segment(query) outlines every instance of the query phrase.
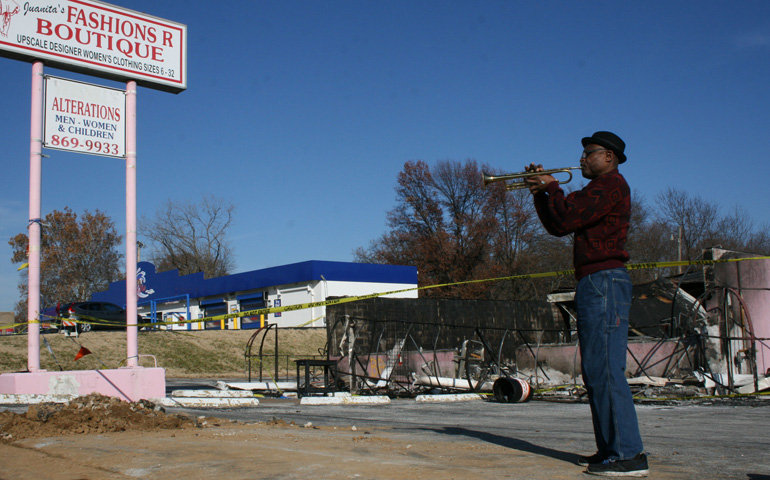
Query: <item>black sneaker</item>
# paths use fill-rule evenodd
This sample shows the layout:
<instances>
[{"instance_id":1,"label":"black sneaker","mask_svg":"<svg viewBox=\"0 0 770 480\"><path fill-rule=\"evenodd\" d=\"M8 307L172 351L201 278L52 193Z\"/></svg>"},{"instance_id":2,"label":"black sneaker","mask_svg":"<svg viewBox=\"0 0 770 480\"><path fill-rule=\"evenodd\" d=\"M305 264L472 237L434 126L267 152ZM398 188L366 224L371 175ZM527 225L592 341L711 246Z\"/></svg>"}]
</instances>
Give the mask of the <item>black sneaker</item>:
<instances>
[{"instance_id":1,"label":"black sneaker","mask_svg":"<svg viewBox=\"0 0 770 480\"><path fill-rule=\"evenodd\" d=\"M579 456L578 461L578 465L583 466L587 466L591 464L595 464L602 463L604 457L598 452L590 456Z\"/></svg>"},{"instance_id":2,"label":"black sneaker","mask_svg":"<svg viewBox=\"0 0 770 480\"><path fill-rule=\"evenodd\" d=\"M645 453L641 453L630 459L622 460L605 460L601 463L597 464L589 464L585 472L591 474L601 476L626 477L643 477L649 475L649 469L647 459Z\"/></svg>"}]
</instances>

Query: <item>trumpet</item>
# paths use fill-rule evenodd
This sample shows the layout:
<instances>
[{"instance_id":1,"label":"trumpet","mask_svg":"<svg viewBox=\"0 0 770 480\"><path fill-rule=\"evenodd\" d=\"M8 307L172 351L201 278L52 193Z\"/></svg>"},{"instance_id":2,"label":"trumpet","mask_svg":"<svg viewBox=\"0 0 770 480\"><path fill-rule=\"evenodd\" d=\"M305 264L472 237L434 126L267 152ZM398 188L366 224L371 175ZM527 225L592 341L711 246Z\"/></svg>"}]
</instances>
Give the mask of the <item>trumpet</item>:
<instances>
[{"instance_id":1,"label":"trumpet","mask_svg":"<svg viewBox=\"0 0 770 480\"><path fill-rule=\"evenodd\" d=\"M539 171L540 172L529 172L511 173L495 176L494 176L482 171L483 179L483 184L485 187L490 183L503 181L514 180L512 183L505 183L506 190L510 191L527 188L529 187L525 180L526 178L543 175L552 175L560 173L565 173L569 176L566 180L560 181L556 181L560 184L564 184L569 183L572 179L572 174L571 170L581 170L581 167L565 167L567 168L562 168ZM520 181L514 181L520 179Z\"/></svg>"}]
</instances>

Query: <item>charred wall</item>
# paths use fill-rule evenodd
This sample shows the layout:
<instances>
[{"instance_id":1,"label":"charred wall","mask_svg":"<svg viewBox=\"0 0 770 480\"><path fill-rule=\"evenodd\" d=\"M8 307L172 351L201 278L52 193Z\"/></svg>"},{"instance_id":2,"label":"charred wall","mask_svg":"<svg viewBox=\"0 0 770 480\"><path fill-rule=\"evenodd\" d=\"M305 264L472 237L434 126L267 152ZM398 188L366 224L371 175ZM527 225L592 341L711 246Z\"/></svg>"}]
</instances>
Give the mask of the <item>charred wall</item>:
<instances>
[{"instance_id":1,"label":"charred wall","mask_svg":"<svg viewBox=\"0 0 770 480\"><path fill-rule=\"evenodd\" d=\"M458 349L466 339L479 340L479 332L494 351L503 350L503 356L512 355L516 345L541 342L547 343L564 341L565 335L569 335L569 325L565 324L561 314L548 302L521 302L443 299L405 299L374 298L359 301L327 306L326 312L330 355L346 355L348 351L340 351L347 330L353 324L356 337L354 350L357 355L389 351L401 342L404 351Z\"/></svg>"}]
</instances>

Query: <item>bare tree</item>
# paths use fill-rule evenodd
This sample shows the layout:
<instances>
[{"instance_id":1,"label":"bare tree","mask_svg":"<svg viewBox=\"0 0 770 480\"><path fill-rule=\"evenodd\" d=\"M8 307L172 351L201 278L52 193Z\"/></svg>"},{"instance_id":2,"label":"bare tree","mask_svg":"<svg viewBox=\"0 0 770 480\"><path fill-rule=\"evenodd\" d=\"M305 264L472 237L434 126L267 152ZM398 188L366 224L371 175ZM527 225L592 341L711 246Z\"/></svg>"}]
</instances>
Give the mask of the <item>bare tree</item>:
<instances>
[{"instance_id":1,"label":"bare tree","mask_svg":"<svg viewBox=\"0 0 770 480\"><path fill-rule=\"evenodd\" d=\"M743 209L738 208L726 215L722 215L718 205L704 200L697 196L691 196L680 190L669 188L658 195L657 220L669 228L672 244L676 244L681 229L683 260L692 260L698 257L704 249L716 246L727 249L755 253L767 253L770 249L770 227L765 224L759 228Z\"/></svg>"},{"instance_id":2,"label":"bare tree","mask_svg":"<svg viewBox=\"0 0 770 480\"><path fill-rule=\"evenodd\" d=\"M677 253L677 238L672 236L670 226L655 218L651 213L644 196L634 189L632 196L631 215L629 226L628 239L626 248L630 256L630 263L651 263L676 259ZM629 272L634 283L644 283L652 281L664 274L661 269L653 268L649 269L633 270Z\"/></svg>"},{"instance_id":3,"label":"bare tree","mask_svg":"<svg viewBox=\"0 0 770 480\"><path fill-rule=\"evenodd\" d=\"M233 221L234 205L214 196L203 196L199 205L192 202L176 202L169 200L158 210L152 220L142 219L142 234L151 241L151 260L159 271L178 269L181 275L203 272L207 278L212 278L227 275L234 266L234 259L227 235L228 230Z\"/></svg>"},{"instance_id":4,"label":"bare tree","mask_svg":"<svg viewBox=\"0 0 770 480\"><path fill-rule=\"evenodd\" d=\"M502 182L495 182L482 189L479 170L474 161L461 162L445 160L431 168L423 161L407 162L398 176L396 189L397 201L395 208L388 212L388 231L365 248L359 247L352 253L358 262L417 265L420 285L430 285L488 278L511 277L510 281L477 283L472 286L426 291L426 295L453 297L527 300L540 299L549 292L575 287L574 277L563 273L572 268L572 236L556 237L547 234L538 220L528 190L509 191ZM754 253L770 253L770 226L757 227L741 209L722 217L718 205L674 188L669 188L656 196L656 204L651 208L640 193L633 191L631 218L626 247L633 263L652 263L677 259L680 246L683 260L695 260L703 249L715 246ZM634 283L648 282L675 271L651 268L630 271ZM545 278L530 278L529 273L562 272ZM495 172L486 165L484 171Z\"/></svg>"},{"instance_id":5,"label":"bare tree","mask_svg":"<svg viewBox=\"0 0 770 480\"><path fill-rule=\"evenodd\" d=\"M704 200L698 196L691 196L682 190L669 187L657 195L657 220L669 227L671 236L678 238L681 231L682 255L682 260L693 260L699 257L702 249L714 246L711 242L716 231L720 218L720 209L717 204Z\"/></svg>"},{"instance_id":6,"label":"bare tree","mask_svg":"<svg viewBox=\"0 0 770 480\"><path fill-rule=\"evenodd\" d=\"M475 161L470 160L462 161L440 160L432 170L424 161L407 161L398 176L396 190L397 204L388 214L389 231L371 244L368 250L359 248L354 253L356 260L417 266L420 284L443 284L492 277L497 271L492 259L492 238L497 230L494 199L481 183L481 173ZM487 283L476 283L455 287L448 287L424 292L427 296L478 298L487 295L490 289Z\"/></svg>"},{"instance_id":7,"label":"bare tree","mask_svg":"<svg viewBox=\"0 0 770 480\"><path fill-rule=\"evenodd\" d=\"M407 162L398 177L397 206L388 213L389 231L371 243L369 249L359 248L354 251L356 261L412 265L418 266L419 283L429 285L512 276L531 272L543 264L543 259L551 255L531 254L535 245L562 246L559 242L543 242L544 231L539 226L529 192L508 192L502 183L497 183L484 188L481 179L481 172L473 159L462 162L446 160L437 162L431 169L424 161ZM493 299L530 298L535 291L532 280L513 280L509 282L475 282L461 286L425 291L426 296L438 296L456 298L488 298Z\"/></svg>"},{"instance_id":8,"label":"bare tree","mask_svg":"<svg viewBox=\"0 0 770 480\"><path fill-rule=\"evenodd\" d=\"M721 217L716 225L715 231L711 232L708 242L711 245L719 245L723 248L727 249L752 253L767 254L770 250L770 227L766 224L758 228L753 219L748 215L744 209L740 207L736 207L733 211L726 215Z\"/></svg>"}]
</instances>

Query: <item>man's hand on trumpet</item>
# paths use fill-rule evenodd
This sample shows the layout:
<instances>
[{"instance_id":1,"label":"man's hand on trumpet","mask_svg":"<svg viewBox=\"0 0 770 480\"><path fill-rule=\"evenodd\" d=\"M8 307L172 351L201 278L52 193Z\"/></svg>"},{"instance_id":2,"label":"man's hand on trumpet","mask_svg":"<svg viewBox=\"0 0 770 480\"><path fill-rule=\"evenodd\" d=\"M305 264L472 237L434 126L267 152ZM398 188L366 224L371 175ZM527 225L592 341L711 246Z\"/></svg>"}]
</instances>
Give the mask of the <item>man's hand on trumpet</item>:
<instances>
[{"instance_id":1,"label":"man's hand on trumpet","mask_svg":"<svg viewBox=\"0 0 770 480\"><path fill-rule=\"evenodd\" d=\"M524 180L528 185L529 190L533 195L544 191L550 182L556 181L554 177L550 175L540 175L528 177ZM532 162L529 166L525 166L525 172L531 173L532 172L539 172L543 171L542 165L536 165Z\"/></svg>"}]
</instances>

